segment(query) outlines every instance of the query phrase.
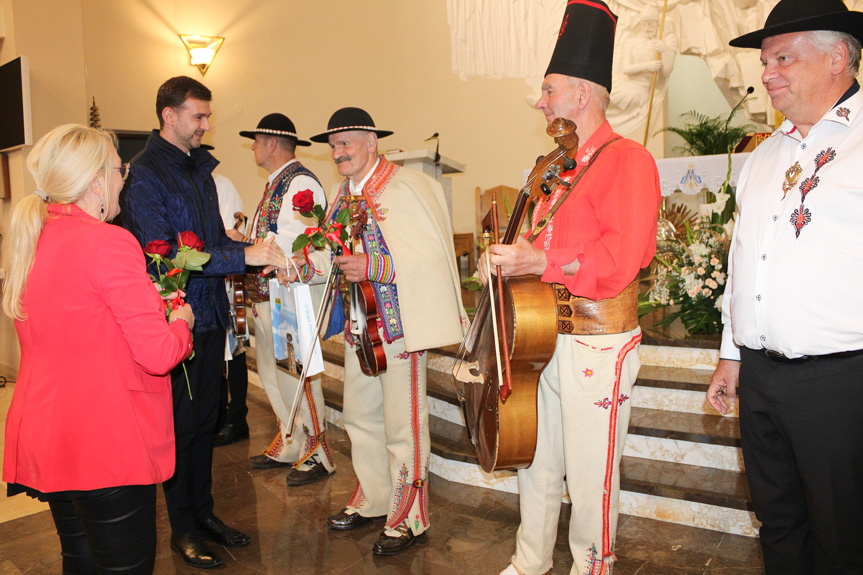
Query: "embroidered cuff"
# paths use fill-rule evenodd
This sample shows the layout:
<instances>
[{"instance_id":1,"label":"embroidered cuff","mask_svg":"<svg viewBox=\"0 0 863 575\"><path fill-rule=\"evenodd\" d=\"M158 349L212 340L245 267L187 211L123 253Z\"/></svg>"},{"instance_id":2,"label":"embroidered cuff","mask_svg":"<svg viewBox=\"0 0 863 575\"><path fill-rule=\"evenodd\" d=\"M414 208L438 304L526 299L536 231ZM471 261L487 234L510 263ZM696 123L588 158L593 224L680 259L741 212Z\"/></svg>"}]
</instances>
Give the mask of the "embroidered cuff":
<instances>
[{"instance_id":1,"label":"embroidered cuff","mask_svg":"<svg viewBox=\"0 0 863 575\"><path fill-rule=\"evenodd\" d=\"M395 271L393 265L391 256L382 254L367 254L367 276L371 282L389 284L394 283L395 277Z\"/></svg>"},{"instance_id":2,"label":"embroidered cuff","mask_svg":"<svg viewBox=\"0 0 863 575\"><path fill-rule=\"evenodd\" d=\"M299 267L299 282L307 283L314 277L315 273L315 269L312 263L306 263Z\"/></svg>"}]
</instances>

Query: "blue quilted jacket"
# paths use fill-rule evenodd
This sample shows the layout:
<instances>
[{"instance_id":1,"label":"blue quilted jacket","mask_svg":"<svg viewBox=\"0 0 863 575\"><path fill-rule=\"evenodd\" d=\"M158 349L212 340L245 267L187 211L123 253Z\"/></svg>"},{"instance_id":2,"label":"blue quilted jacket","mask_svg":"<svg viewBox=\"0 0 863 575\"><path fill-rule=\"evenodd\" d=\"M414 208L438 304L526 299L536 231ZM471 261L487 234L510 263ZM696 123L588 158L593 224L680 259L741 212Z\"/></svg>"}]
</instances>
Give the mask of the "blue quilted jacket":
<instances>
[{"instance_id":1,"label":"blue quilted jacket","mask_svg":"<svg viewBox=\"0 0 863 575\"><path fill-rule=\"evenodd\" d=\"M189 155L161 137L158 130L153 130L148 139L145 149L132 159L130 174L120 197L122 223L138 240L143 247L152 240L164 240L173 246L172 258L177 251L177 233L189 230L195 232L204 243L204 250L212 255L210 261L203 266L203 272L192 272L186 288L186 300L192 306L195 316L195 332L227 329L229 322L229 306L224 281L226 274L245 273L244 244L230 240L226 235L219 212L218 199L212 172L219 162L206 149L193 149ZM147 271L155 272L151 265Z\"/></svg>"}]
</instances>

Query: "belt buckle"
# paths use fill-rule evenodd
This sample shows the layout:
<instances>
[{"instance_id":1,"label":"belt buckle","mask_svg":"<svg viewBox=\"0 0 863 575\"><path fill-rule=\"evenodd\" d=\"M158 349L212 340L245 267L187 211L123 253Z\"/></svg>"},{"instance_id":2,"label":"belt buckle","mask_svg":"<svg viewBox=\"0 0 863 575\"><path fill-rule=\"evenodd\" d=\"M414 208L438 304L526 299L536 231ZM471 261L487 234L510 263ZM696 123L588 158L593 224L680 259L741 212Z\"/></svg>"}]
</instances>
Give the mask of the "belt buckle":
<instances>
[{"instance_id":1,"label":"belt buckle","mask_svg":"<svg viewBox=\"0 0 863 575\"><path fill-rule=\"evenodd\" d=\"M788 361L789 359L781 353L773 350L767 349L763 349L764 354L769 358L774 360L783 361Z\"/></svg>"}]
</instances>

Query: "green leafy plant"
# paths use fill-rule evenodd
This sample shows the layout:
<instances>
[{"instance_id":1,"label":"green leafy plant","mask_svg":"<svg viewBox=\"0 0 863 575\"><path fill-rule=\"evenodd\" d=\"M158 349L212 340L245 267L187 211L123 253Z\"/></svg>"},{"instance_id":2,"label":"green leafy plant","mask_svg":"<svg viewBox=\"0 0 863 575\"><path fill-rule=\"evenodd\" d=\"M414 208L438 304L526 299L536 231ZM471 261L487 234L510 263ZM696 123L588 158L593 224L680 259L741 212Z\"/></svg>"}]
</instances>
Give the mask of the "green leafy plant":
<instances>
[{"instance_id":1,"label":"green leafy plant","mask_svg":"<svg viewBox=\"0 0 863 575\"><path fill-rule=\"evenodd\" d=\"M670 126L660 130L674 133L683 138L686 143L684 146L675 146L672 151L686 155L710 155L727 153L729 149L733 149L748 132L755 129L753 125L727 126L727 141L725 131L726 123L730 118L725 118L718 116L711 117L692 110L681 115L681 119L690 119L681 127ZM736 114L736 110L731 114L732 118Z\"/></svg>"}]
</instances>

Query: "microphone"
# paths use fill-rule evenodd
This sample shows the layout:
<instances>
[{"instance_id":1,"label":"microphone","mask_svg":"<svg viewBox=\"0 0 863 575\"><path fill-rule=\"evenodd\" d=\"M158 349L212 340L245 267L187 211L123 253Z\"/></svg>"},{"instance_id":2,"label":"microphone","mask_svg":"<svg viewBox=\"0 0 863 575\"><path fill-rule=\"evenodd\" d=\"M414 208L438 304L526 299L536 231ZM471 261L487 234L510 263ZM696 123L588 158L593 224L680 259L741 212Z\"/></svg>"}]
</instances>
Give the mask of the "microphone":
<instances>
[{"instance_id":1,"label":"microphone","mask_svg":"<svg viewBox=\"0 0 863 575\"><path fill-rule=\"evenodd\" d=\"M742 105L749 96L754 92L754 86L750 86L746 89L746 93L744 95L732 110L727 119L724 125L724 132L725 146L726 152L730 153L729 147L728 136L728 127L730 122L732 118L736 112Z\"/></svg>"},{"instance_id":2,"label":"microphone","mask_svg":"<svg viewBox=\"0 0 863 575\"><path fill-rule=\"evenodd\" d=\"M435 164L439 164L441 157L439 153L439 133L435 132L434 134L425 140L426 141L436 140L435 158L434 159Z\"/></svg>"}]
</instances>

